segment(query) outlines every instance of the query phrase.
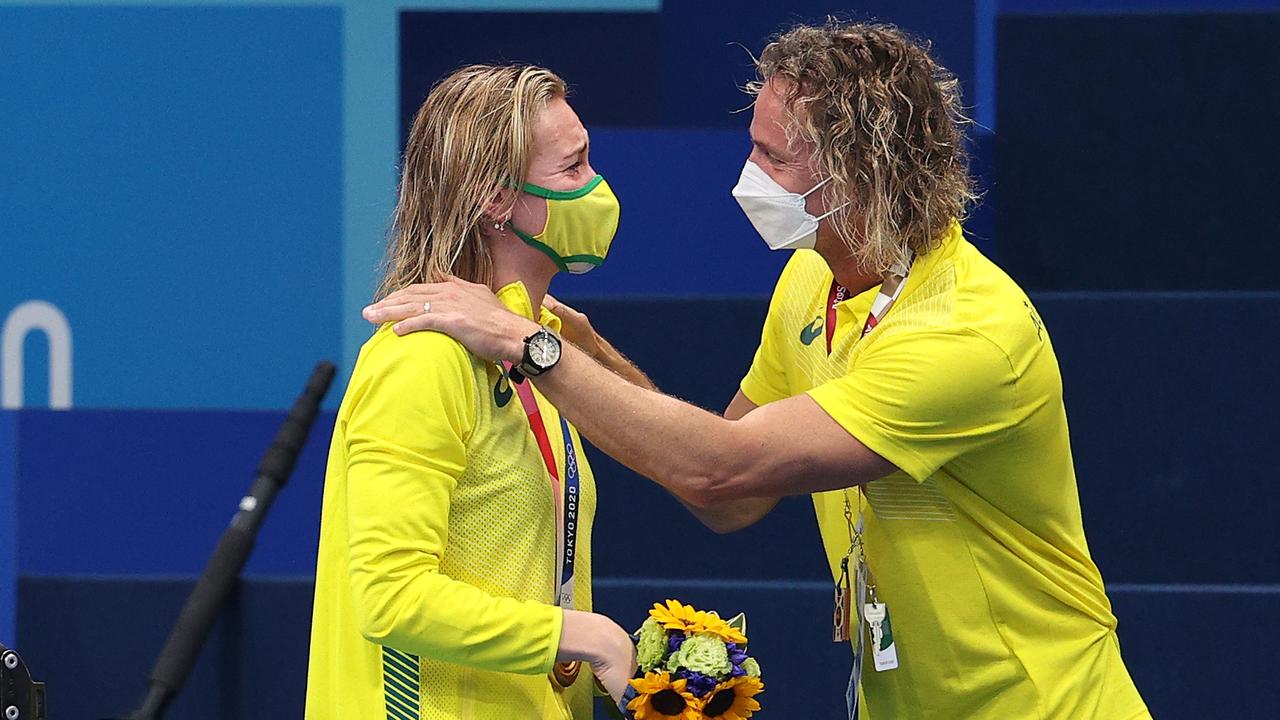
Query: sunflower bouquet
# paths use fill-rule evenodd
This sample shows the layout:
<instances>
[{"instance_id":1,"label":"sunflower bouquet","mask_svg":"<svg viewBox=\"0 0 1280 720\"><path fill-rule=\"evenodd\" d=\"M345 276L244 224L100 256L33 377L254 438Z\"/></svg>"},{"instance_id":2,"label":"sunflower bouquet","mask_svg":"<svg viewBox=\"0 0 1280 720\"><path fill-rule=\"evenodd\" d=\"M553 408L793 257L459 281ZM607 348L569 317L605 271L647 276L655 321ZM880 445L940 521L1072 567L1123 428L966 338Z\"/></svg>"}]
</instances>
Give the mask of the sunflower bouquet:
<instances>
[{"instance_id":1,"label":"sunflower bouquet","mask_svg":"<svg viewBox=\"0 0 1280 720\"><path fill-rule=\"evenodd\" d=\"M665 604L655 603L646 620L634 637L637 643L638 677L632 680L621 705L634 720L746 720L762 707L754 697L764 690L758 662L747 655L746 618L741 614L727 621L711 611L701 611L669 598Z\"/></svg>"}]
</instances>

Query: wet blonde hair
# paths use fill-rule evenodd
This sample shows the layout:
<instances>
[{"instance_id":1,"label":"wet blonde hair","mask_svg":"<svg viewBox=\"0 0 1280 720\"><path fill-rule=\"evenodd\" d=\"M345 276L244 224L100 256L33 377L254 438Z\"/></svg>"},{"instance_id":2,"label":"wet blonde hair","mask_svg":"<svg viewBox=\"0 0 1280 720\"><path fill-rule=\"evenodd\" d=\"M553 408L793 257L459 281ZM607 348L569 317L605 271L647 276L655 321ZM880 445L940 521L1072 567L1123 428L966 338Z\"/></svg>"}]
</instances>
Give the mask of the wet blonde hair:
<instances>
[{"instance_id":1,"label":"wet blonde hair","mask_svg":"<svg viewBox=\"0 0 1280 720\"><path fill-rule=\"evenodd\" d=\"M380 298L409 284L440 281L449 275L484 284L492 284L492 259L481 232L487 209L502 186L522 187L532 153L534 122L549 100L566 95L566 85L558 75L544 68L526 65L469 65L442 79L431 91L413 120L404 153L398 199L376 298ZM513 193L498 213L504 217L516 202Z\"/></svg>"},{"instance_id":2,"label":"wet blonde hair","mask_svg":"<svg viewBox=\"0 0 1280 720\"><path fill-rule=\"evenodd\" d=\"M771 80L780 79L784 106L791 122L786 124L789 145L802 140L813 144L810 162L821 177L832 177L822 190L828 208L851 203L828 219L863 267L881 274L913 253L922 254L940 244L941 237L953 220L962 220L975 195L969 172L964 126L969 122L962 112L958 79L930 56L930 44L914 40L893 25L829 20L823 26L798 26L782 34L766 47L756 64L760 79L746 87L754 96Z\"/></svg>"}]
</instances>

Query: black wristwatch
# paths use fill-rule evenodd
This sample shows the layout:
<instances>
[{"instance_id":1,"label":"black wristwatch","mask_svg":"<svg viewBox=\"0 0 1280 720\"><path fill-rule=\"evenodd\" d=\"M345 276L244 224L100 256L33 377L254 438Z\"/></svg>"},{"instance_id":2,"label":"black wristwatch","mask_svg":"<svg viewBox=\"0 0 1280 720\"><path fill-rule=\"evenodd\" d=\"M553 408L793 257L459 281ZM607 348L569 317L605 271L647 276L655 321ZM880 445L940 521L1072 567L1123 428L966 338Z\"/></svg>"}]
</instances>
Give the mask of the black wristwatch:
<instances>
[{"instance_id":1,"label":"black wristwatch","mask_svg":"<svg viewBox=\"0 0 1280 720\"><path fill-rule=\"evenodd\" d=\"M546 327L542 327L524 340L524 351L522 360L512 368L512 374L518 374L524 377L536 377L548 371L556 365L560 359L562 350L561 339L552 331ZM519 382L520 378L513 377L512 381Z\"/></svg>"}]
</instances>

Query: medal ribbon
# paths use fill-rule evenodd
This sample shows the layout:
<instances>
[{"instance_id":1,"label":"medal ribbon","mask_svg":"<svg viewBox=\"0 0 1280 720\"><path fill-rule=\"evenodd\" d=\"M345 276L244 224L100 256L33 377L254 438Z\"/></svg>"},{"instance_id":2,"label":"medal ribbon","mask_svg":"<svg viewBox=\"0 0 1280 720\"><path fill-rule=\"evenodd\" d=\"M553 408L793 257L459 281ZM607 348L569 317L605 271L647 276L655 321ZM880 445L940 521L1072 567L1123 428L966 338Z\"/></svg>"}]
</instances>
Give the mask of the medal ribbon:
<instances>
[{"instance_id":1,"label":"medal ribbon","mask_svg":"<svg viewBox=\"0 0 1280 720\"><path fill-rule=\"evenodd\" d=\"M574 610L574 574L580 493L580 474L574 445L567 420L561 415L561 426L565 451L565 473L563 486L548 434L530 382L526 380L513 384L524 409L531 429L549 474L557 521L556 570L556 604L567 610ZM512 363L503 362L504 370L510 375Z\"/></svg>"}]
</instances>

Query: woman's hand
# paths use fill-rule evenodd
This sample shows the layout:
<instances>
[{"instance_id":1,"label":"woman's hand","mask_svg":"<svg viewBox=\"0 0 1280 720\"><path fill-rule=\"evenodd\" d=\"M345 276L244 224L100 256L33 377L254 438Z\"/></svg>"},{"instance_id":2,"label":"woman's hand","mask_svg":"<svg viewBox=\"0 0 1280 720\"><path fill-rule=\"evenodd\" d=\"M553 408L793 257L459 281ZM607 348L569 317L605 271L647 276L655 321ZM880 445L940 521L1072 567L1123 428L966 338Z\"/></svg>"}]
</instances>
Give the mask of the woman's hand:
<instances>
[{"instance_id":1,"label":"woman's hand","mask_svg":"<svg viewBox=\"0 0 1280 720\"><path fill-rule=\"evenodd\" d=\"M601 343L599 337L585 314L563 303L550 294L546 294L542 305L561 320L561 336L594 358L599 356Z\"/></svg>"},{"instance_id":2,"label":"woman's hand","mask_svg":"<svg viewBox=\"0 0 1280 720\"><path fill-rule=\"evenodd\" d=\"M487 286L452 278L445 282L413 285L391 294L382 300L365 308L362 313L365 319L374 323L395 322L393 329L399 336L426 329L440 331L456 339L476 355L488 360L504 360L516 363L523 358L524 338L536 332L540 325L507 310Z\"/></svg>"},{"instance_id":3,"label":"woman's hand","mask_svg":"<svg viewBox=\"0 0 1280 720\"><path fill-rule=\"evenodd\" d=\"M617 704L620 700L637 668L635 647L630 637L623 629L607 616L586 612L565 610L557 661L583 660L589 663L595 676Z\"/></svg>"},{"instance_id":4,"label":"woman's hand","mask_svg":"<svg viewBox=\"0 0 1280 720\"><path fill-rule=\"evenodd\" d=\"M627 633L614 623L615 633L611 634L609 646L599 660L591 662L591 670L602 686L616 704L620 701L631 679L635 676L637 665L635 644Z\"/></svg>"}]
</instances>

